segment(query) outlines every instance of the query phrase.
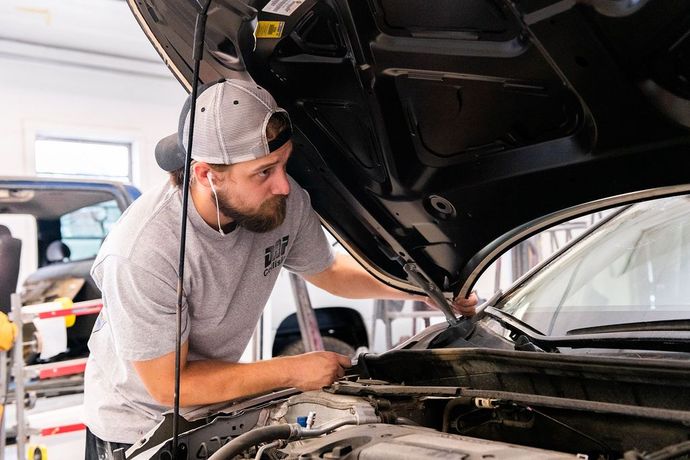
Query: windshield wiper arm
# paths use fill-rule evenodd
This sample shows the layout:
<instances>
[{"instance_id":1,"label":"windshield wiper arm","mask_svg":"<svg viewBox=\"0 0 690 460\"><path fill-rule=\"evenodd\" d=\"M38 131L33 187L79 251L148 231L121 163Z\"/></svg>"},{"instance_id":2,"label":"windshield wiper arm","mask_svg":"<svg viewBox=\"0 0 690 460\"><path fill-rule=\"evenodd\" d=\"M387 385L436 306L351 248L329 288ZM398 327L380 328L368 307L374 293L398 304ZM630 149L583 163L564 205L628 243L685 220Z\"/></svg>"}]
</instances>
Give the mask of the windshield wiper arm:
<instances>
[{"instance_id":1,"label":"windshield wiper arm","mask_svg":"<svg viewBox=\"0 0 690 460\"><path fill-rule=\"evenodd\" d=\"M571 335L559 336L546 336L513 316L492 307L485 308L485 314L498 321L504 327L509 330L516 336L525 335L531 343L548 352L557 351L559 347L574 348L593 348L632 349L685 352L690 352L690 334L686 334L684 330L662 330L653 335L649 335L647 330L641 331L618 331L601 334L589 333L583 333L575 336Z\"/></svg>"},{"instance_id":2,"label":"windshield wiper arm","mask_svg":"<svg viewBox=\"0 0 690 460\"><path fill-rule=\"evenodd\" d=\"M663 320L640 322L623 323L606 325L578 328L567 331L565 335L597 334L602 333L628 332L641 331L690 331L690 319L677 319L673 320Z\"/></svg>"},{"instance_id":3,"label":"windshield wiper arm","mask_svg":"<svg viewBox=\"0 0 690 460\"><path fill-rule=\"evenodd\" d=\"M498 321L505 327L511 331L524 334L529 338L536 336L543 337L544 334L527 323L510 314L492 306L488 306L484 311L484 313Z\"/></svg>"}]
</instances>

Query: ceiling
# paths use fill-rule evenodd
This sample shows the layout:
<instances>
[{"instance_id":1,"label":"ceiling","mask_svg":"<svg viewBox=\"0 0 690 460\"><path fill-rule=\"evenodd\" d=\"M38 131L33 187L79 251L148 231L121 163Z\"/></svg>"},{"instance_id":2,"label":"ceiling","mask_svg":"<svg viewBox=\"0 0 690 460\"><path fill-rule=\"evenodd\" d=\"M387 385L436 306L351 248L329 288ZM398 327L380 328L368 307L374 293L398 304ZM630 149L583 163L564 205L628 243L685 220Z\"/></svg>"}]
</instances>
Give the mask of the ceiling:
<instances>
[{"instance_id":1,"label":"ceiling","mask_svg":"<svg viewBox=\"0 0 690 460\"><path fill-rule=\"evenodd\" d=\"M0 57L15 60L25 60L135 74L170 79L170 74L139 27L125 2L120 0L3 0L0 4Z\"/></svg>"}]
</instances>

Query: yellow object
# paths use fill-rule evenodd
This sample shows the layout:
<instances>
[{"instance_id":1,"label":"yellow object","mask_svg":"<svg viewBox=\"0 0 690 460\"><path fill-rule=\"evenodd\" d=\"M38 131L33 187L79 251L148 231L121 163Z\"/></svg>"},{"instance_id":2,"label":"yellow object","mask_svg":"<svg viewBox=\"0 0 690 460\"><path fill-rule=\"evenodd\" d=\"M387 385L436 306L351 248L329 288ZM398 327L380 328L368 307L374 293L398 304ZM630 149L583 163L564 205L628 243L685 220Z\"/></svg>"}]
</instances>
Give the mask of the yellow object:
<instances>
[{"instance_id":1,"label":"yellow object","mask_svg":"<svg viewBox=\"0 0 690 460\"><path fill-rule=\"evenodd\" d=\"M281 21L259 21L256 29L255 34L256 38L281 38L285 23Z\"/></svg>"},{"instance_id":2,"label":"yellow object","mask_svg":"<svg viewBox=\"0 0 690 460\"><path fill-rule=\"evenodd\" d=\"M48 460L47 447L44 445L39 445L29 444L27 447L27 451L26 460Z\"/></svg>"},{"instance_id":3,"label":"yellow object","mask_svg":"<svg viewBox=\"0 0 690 460\"><path fill-rule=\"evenodd\" d=\"M54 302L58 303L62 309L69 309L73 308L73 304L72 300L66 297L61 297L54 300ZM69 315L65 317L65 323L66 327L72 327L75 323L76 319L76 315Z\"/></svg>"},{"instance_id":4,"label":"yellow object","mask_svg":"<svg viewBox=\"0 0 690 460\"><path fill-rule=\"evenodd\" d=\"M7 351L12 348L16 337L17 331L16 325L14 323L10 322L8 316L4 313L0 312L0 350Z\"/></svg>"}]
</instances>

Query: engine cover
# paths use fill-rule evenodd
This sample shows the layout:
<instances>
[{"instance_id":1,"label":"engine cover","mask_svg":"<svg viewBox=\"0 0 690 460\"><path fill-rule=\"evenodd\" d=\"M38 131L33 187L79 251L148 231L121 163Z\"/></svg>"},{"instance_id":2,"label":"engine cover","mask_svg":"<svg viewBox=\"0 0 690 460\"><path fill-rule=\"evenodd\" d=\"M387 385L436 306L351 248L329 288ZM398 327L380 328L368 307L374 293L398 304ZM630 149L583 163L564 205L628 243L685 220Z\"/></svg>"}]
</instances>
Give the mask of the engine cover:
<instances>
[{"instance_id":1,"label":"engine cover","mask_svg":"<svg viewBox=\"0 0 690 460\"><path fill-rule=\"evenodd\" d=\"M420 460L461 459L465 460L484 459L538 460L542 459L559 460L582 458L574 455L463 436L445 434L434 430L420 427L400 426L385 424L371 424L341 429L327 436L290 444L283 452L288 454L288 459L313 460L319 459L400 460Z\"/></svg>"}]
</instances>

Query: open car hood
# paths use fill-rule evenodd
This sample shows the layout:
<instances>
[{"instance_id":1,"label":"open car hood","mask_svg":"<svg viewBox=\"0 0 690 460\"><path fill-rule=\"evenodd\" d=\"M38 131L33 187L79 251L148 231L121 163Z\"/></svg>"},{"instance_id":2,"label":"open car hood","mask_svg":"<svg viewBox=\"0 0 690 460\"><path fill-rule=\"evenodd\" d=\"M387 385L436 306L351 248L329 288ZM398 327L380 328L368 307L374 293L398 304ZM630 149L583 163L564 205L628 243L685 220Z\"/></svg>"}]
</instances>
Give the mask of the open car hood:
<instances>
[{"instance_id":1,"label":"open car hood","mask_svg":"<svg viewBox=\"0 0 690 460\"><path fill-rule=\"evenodd\" d=\"M202 84L222 78L250 78L270 90L280 105L289 111L295 128L295 150L288 171L310 193L314 207L326 225L355 256L382 279L399 287L410 287L403 265L411 262L438 287L466 295L481 271L509 245L549 224L592 210L580 204L664 186L677 186L665 192L687 191L690 173L690 3L685 0L528 0L517 2L498 0L329 0L265 1L213 0L209 10L200 80ZM193 30L199 6L195 0L128 0L136 18L170 69L187 90L191 89ZM282 5L285 14L271 13Z\"/></svg>"}]
</instances>

